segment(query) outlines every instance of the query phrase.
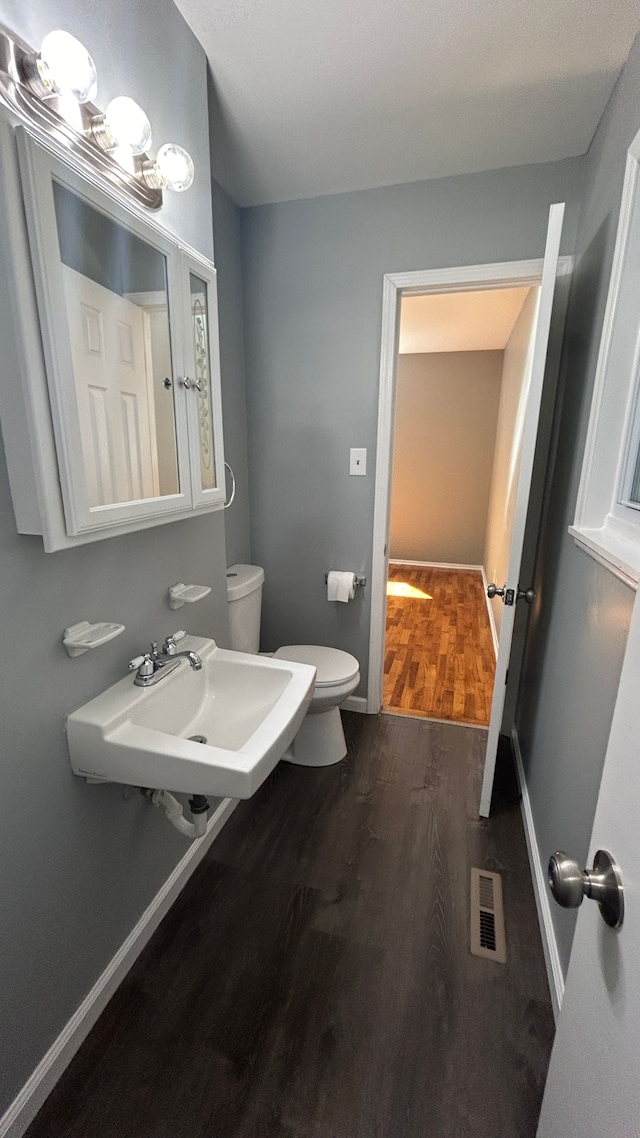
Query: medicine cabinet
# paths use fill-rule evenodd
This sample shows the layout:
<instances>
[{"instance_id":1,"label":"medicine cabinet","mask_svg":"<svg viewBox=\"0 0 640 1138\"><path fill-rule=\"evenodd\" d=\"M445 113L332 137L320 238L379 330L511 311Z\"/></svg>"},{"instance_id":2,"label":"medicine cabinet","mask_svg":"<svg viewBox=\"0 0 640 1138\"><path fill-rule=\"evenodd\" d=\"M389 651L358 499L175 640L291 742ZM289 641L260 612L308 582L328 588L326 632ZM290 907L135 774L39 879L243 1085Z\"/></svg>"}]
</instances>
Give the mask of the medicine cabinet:
<instances>
[{"instance_id":1,"label":"medicine cabinet","mask_svg":"<svg viewBox=\"0 0 640 1138\"><path fill-rule=\"evenodd\" d=\"M4 236L14 279L10 298L19 345L24 421L2 400L3 435L15 427L24 437L33 461L31 470L17 457L15 436L6 447L16 520L21 532L41 533L50 551L221 508L225 504L216 283L215 267L118 194L81 171L74 159L39 141L21 126L15 130L24 215L17 227L7 217ZM23 262L27 250L33 279L26 282ZM11 172L4 162L5 188ZM29 341L35 335L40 352Z\"/></svg>"}]
</instances>

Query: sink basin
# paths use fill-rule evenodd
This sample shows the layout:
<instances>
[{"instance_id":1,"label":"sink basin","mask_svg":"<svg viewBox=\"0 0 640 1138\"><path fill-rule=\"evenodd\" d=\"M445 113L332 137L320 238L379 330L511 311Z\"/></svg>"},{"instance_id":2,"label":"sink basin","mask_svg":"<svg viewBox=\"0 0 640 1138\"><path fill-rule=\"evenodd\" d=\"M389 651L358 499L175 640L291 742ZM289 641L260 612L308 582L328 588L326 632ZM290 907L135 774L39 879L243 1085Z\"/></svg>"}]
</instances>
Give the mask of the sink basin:
<instances>
[{"instance_id":1,"label":"sink basin","mask_svg":"<svg viewBox=\"0 0 640 1138\"><path fill-rule=\"evenodd\" d=\"M136 687L132 673L68 716L66 727L73 772L95 781L115 782L166 790L223 797L248 798L255 792L291 743L305 715L315 684L315 668L308 665L221 649L211 640L189 636L179 646L196 652L202 658L203 669L194 671L186 659L151 688Z\"/></svg>"}]
</instances>

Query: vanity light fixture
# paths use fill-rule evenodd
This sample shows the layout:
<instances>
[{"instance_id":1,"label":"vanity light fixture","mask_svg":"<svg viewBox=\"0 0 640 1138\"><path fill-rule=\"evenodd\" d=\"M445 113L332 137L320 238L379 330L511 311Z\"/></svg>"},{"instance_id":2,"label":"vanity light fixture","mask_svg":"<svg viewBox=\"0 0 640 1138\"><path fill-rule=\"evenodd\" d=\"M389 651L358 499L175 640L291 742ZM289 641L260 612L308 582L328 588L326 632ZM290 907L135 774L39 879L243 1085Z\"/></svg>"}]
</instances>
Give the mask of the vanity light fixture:
<instances>
[{"instance_id":1,"label":"vanity light fixture","mask_svg":"<svg viewBox=\"0 0 640 1138\"><path fill-rule=\"evenodd\" d=\"M129 96L118 96L110 101L104 114L95 115L92 120L91 131L93 138L102 149L108 151L125 148L134 156L145 154L151 143L152 138L151 125L145 111Z\"/></svg>"},{"instance_id":2,"label":"vanity light fixture","mask_svg":"<svg viewBox=\"0 0 640 1138\"><path fill-rule=\"evenodd\" d=\"M0 100L25 120L37 127L39 132L53 138L94 170L108 183L125 193L140 206L157 211L162 205L162 191L166 188L179 192L188 189L194 181L194 165L188 151L173 142L161 146L155 160L147 154L151 144L151 126L145 111L129 96L119 96L111 100L104 112L93 103L97 89L97 75L95 65L87 49L71 34L58 28L44 36L39 52L5 27L0 26Z\"/></svg>"},{"instance_id":3,"label":"vanity light fixture","mask_svg":"<svg viewBox=\"0 0 640 1138\"><path fill-rule=\"evenodd\" d=\"M195 168L192 158L186 150L177 144L167 143L160 148L155 161L149 161L143 164L142 171L142 176L149 187L161 189L167 188L177 192L185 191L192 185L195 174Z\"/></svg>"},{"instance_id":4,"label":"vanity light fixture","mask_svg":"<svg viewBox=\"0 0 640 1138\"><path fill-rule=\"evenodd\" d=\"M81 105L95 98L97 91L97 72L92 57L81 42L64 30L54 30L44 37L39 53L24 56L22 67L23 77L32 92L42 99L54 96L73 95Z\"/></svg>"}]
</instances>

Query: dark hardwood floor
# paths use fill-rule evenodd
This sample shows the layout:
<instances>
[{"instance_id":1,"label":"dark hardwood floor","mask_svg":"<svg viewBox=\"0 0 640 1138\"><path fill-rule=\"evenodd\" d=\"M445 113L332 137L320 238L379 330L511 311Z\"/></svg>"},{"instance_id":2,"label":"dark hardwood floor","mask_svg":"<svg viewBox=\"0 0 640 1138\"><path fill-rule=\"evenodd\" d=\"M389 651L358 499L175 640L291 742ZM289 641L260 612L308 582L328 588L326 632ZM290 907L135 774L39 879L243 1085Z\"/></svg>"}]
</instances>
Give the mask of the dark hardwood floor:
<instances>
[{"instance_id":1,"label":"dark hardwood floor","mask_svg":"<svg viewBox=\"0 0 640 1138\"><path fill-rule=\"evenodd\" d=\"M554 1029L518 803L500 805L489 822L476 817L484 731L412 718L345 715L350 755L338 766L316 770L281 764L252 800L240 805L129 974L29 1130L28 1138L472 1138L533 1138ZM469 870L474 864L503 874L508 961L504 966L469 954Z\"/></svg>"}]
</instances>

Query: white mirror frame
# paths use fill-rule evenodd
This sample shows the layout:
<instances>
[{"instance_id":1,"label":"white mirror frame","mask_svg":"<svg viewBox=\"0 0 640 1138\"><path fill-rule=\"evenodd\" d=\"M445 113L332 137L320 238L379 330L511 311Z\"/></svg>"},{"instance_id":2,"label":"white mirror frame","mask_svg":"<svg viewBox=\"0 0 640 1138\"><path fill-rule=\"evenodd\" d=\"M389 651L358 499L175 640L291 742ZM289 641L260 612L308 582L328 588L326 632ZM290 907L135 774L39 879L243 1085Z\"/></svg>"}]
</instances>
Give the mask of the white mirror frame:
<instances>
[{"instance_id":1,"label":"white mirror frame","mask_svg":"<svg viewBox=\"0 0 640 1138\"><path fill-rule=\"evenodd\" d=\"M215 266L109 187L56 144L38 137L0 114L0 244L7 272L0 284L0 335L16 344L15 388L0 393L0 411L18 532L41 534L48 552L223 508L225 495ZM86 497L77 412L70 403L69 360L59 346L64 337L47 335L64 314L54 264L60 264L51 182L52 176L167 256L169 305L172 323L172 349L180 494L89 510ZM175 383L190 365L190 324L187 314L190 269L208 281L210 352L215 470L215 489L194 495L197 438L186 391ZM13 134L17 135L26 190L23 197ZM23 208L23 199L34 253L34 278L30 271L31 256Z\"/></svg>"}]
</instances>

